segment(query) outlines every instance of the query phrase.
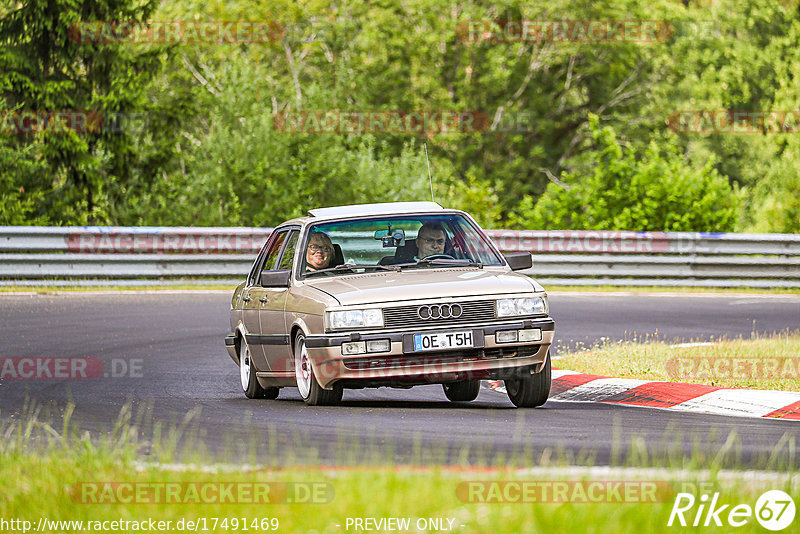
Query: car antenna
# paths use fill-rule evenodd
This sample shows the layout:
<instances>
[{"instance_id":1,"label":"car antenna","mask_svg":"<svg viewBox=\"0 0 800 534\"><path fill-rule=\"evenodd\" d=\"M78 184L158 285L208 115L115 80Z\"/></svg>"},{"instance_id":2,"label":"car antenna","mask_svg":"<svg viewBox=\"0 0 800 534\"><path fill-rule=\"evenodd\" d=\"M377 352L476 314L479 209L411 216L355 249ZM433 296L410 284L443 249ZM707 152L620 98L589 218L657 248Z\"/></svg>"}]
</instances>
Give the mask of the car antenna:
<instances>
[{"instance_id":1,"label":"car antenna","mask_svg":"<svg viewBox=\"0 0 800 534\"><path fill-rule=\"evenodd\" d=\"M431 197L433 202L435 202L432 183L432 177L429 160L428 155L427 147L427 143L425 141L424 145L427 167L429 175L429 179L431 191Z\"/></svg>"}]
</instances>

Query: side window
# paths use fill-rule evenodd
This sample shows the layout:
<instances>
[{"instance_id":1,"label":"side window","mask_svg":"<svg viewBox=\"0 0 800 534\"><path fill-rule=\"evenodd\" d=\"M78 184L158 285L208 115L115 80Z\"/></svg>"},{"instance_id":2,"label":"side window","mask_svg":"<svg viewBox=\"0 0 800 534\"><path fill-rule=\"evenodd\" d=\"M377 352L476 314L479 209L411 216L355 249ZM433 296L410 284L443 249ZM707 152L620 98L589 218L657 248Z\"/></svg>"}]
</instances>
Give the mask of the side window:
<instances>
[{"instance_id":1,"label":"side window","mask_svg":"<svg viewBox=\"0 0 800 534\"><path fill-rule=\"evenodd\" d=\"M291 269L299 236L300 232L296 230L291 231L277 268L279 270L287 270Z\"/></svg>"},{"instance_id":2,"label":"side window","mask_svg":"<svg viewBox=\"0 0 800 534\"><path fill-rule=\"evenodd\" d=\"M265 247L271 237L272 236L268 237L266 242L261 248L251 268L247 278L247 285L254 285L264 257L266 253Z\"/></svg>"},{"instance_id":3,"label":"side window","mask_svg":"<svg viewBox=\"0 0 800 534\"><path fill-rule=\"evenodd\" d=\"M276 239L269 248L266 253L266 258L262 267L262 271L273 270L282 247L286 239L288 232L284 231L279 234Z\"/></svg>"}]
</instances>

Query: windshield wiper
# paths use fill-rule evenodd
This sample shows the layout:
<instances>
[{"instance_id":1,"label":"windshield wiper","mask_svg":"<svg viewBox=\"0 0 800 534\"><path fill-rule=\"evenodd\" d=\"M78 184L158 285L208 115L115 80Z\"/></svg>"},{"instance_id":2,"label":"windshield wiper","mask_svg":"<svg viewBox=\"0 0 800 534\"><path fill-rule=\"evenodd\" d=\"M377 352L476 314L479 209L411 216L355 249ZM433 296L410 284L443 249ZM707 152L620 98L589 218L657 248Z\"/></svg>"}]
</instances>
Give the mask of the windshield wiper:
<instances>
[{"instance_id":1,"label":"windshield wiper","mask_svg":"<svg viewBox=\"0 0 800 534\"><path fill-rule=\"evenodd\" d=\"M398 264L396 264L402 267L430 265L439 266L470 267L474 267L483 268L483 263L467 259L450 259L446 258L424 259L425 258L413 262Z\"/></svg>"},{"instance_id":2,"label":"windshield wiper","mask_svg":"<svg viewBox=\"0 0 800 534\"><path fill-rule=\"evenodd\" d=\"M372 269L379 270L400 271L399 267L392 265L365 265L343 264L334 267L312 271L308 271L304 274L308 277L316 274L323 273L342 272L347 271L354 272L360 269Z\"/></svg>"}]
</instances>

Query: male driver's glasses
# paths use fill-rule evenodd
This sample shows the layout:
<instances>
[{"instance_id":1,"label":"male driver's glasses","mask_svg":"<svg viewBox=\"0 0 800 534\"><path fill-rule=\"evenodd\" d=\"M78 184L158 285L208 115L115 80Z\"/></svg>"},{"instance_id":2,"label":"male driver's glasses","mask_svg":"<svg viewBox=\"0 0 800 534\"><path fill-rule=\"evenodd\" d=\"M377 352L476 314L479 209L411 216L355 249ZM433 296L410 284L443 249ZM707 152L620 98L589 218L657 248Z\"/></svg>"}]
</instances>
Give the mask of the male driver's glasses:
<instances>
[{"instance_id":1,"label":"male driver's glasses","mask_svg":"<svg viewBox=\"0 0 800 534\"><path fill-rule=\"evenodd\" d=\"M328 254L332 251L331 247L325 246L320 246L315 244L311 244L308 248L314 253L318 252L322 252L324 254Z\"/></svg>"},{"instance_id":2,"label":"male driver's glasses","mask_svg":"<svg viewBox=\"0 0 800 534\"><path fill-rule=\"evenodd\" d=\"M432 246L434 245L439 246L443 246L445 243L445 239L422 238L422 239L428 246Z\"/></svg>"}]
</instances>

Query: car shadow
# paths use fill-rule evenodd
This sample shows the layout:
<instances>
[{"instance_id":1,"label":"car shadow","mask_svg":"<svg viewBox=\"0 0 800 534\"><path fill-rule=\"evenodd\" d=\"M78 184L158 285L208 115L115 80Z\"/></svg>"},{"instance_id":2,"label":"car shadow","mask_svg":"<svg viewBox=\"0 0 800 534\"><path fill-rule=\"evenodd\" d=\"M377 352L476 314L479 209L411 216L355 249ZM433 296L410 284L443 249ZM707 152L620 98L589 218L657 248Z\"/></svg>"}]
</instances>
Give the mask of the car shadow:
<instances>
[{"instance_id":1,"label":"car shadow","mask_svg":"<svg viewBox=\"0 0 800 534\"><path fill-rule=\"evenodd\" d=\"M506 409L515 409L514 405L502 403L495 403L484 401L460 402L453 402L446 400L418 400L396 399L348 399L345 397L341 402L333 407L344 407L368 409L376 408L395 409L412 409L419 410L423 409L432 410L475 409L487 410ZM272 401L300 404L304 403L299 397L295 398L279 398Z\"/></svg>"}]
</instances>

